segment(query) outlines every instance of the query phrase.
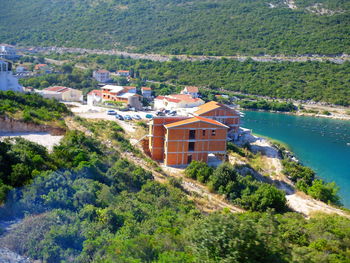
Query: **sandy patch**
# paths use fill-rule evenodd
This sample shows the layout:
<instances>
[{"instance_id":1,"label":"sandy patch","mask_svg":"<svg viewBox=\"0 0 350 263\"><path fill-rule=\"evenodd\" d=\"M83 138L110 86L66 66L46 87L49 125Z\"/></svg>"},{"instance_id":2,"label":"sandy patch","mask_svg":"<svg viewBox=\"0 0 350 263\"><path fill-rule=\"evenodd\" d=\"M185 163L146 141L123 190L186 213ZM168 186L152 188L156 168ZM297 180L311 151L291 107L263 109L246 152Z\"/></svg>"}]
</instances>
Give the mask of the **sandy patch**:
<instances>
[{"instance_id":1,"label":"sandy patch","mask_svg":"<svg viewBox=\"0 0 350 263\"><path fill-rule=\"evenodd\" d=\"M49 150L47 151L52 151L53 147L53 146L58 145L63 137L64 136L54 136L46 132L14 132L8 133L0 132L0 141L4 140L6 138L10 138L21 137L25 139L43 146L47 148Z\"/></svg>"}]
</instances>

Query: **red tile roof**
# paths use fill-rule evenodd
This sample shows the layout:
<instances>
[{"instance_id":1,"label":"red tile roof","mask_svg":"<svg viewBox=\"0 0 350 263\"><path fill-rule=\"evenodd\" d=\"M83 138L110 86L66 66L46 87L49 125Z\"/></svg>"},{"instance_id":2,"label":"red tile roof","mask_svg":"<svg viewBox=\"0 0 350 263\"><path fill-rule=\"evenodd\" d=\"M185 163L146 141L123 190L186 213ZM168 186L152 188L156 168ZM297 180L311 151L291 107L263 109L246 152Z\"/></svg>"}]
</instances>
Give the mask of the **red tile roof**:
<instances>
[{"instance_id":1,"label":"red tile roof","mask_svg":"<svg viewBox=\"0 0 350 263\"><path fill-rule=\"evenodd\" d=\"M123 88L128 91L134 89L136 89L136 87L132 86L124 86Z\"/></svg>"},{"instance_id":2,"label":"red tile roof","mask_svg":"<svg viewBox=\"0 0 350 263\"><path fill-rule=\"evenodd\" d=\"M97 96L102 97L102 90L93 90L89 92L88 95L93 95Z\"/></svg>"},{"instance_id":3,"label":"red tile roof","mask_svg":"<svg viewBox=\"0 0 350 263\"><path fill-rule=\"evenodd\" d=\"M36 65L35 65L34 69L37 70L38 70L42 67L46 67L48 65L46 64L38 64Z\"/></svg>"},{"instance_id":4,"label":"red tile roof","mask_svg":"<svg viewBox=\"0 0 350 263\"><path fill-rule=\"evenodd\" d=\"M192 118L191 118L168 124L164 125L167 128L171 128L183 125L199 122L204 122L209 123L214 125L219 126L226 128L230 128L229 127L217 121L210 119L202 117L197 116Z\"/></svg>"},{"instance_id":5,"label":"red tile roof","mask_svg":"<svg viewBox=\"0 0 350 263\"><path fill-rule=\"evenodd\" d=\"M108 71L103 69L102 70L98 70L95 72L100 73L111 73Z\"/></svg>"},{"instance_id":6,"label":"red tile roof","mask_svg":"<svg viewBox=\"0 0 350 263\"><path fill-rule=\"evenodd\" d=\"M129 70L118 70L117 73L129 73Z\"/></svg>"},{"instance_id":7,"label":"red tile roof","mask_svg":"<svg viewBox=\"0 0 350 263\"><path fill-rule=\"evenodd\" d=\"M186 92L194 93L198 93L198 87L194 86L187 86L184 88L188 91Z\"/></svg>"},{"instance_id":8,"label":"red tile roof","mask_svg":"<svg viewBox=\"0 0 350 263\"><path fill-rule=\"evenodd\" d=\"M60 86L54 86L50 87L43 89L46 91L61 92L59 93L66 91L70 89L71 88Z\"/></svg>"},{"instance_id":9,"label":"red tile roof","mask_svg":"<svg viewBox=\"0 0 350 263\"><path fill-rule=\"evenodd\" d=\"M151 91L152 89L149 87L143 87L140 89L145 90Z\"/></svg>"},{"instance_id":10,"label":"red tile roof","mask_svg":"<svg viewBox=\"0 0 350 263\"><path fill-rule=\"evenodd\" d=\"M235 110L224 104L222 104L220 103L215 101L211 101L202 105L198 106L198 110L194 112L194 114L199 115L209 112L218 108L224 108L230 111L233 111L237 113L237 115L239 115Z\"/></svg>"},{"instance_id":11,"label":"red tile roof","mask_svg":"<svg viewBox=\"0 0 350 263\"><path fill-rule=\"evenodd\" d=\"M190 102L190 103L192 102L196 102L200 100L199 98L192 98L192 96L191 95L183 94L171 94L173 95L169 95L169 97L181 100L181 101Z\"/></svg>"}]
</instances>

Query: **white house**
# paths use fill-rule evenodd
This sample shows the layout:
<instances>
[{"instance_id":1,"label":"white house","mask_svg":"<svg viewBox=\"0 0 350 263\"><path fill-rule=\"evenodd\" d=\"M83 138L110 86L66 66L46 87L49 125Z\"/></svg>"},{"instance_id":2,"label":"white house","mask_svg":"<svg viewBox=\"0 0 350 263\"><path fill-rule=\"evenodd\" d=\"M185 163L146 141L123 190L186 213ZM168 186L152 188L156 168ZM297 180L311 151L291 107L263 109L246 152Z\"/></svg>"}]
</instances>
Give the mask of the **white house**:
<instances>
[{"instance_id":1,"label":"white house","mask_svg":"<svg viewBox=\"0 0 350 263\"><path fill-rule=\"evenodd\" d=\"M193 98L189 95L185 94L171 94L173 95L163 96L159 96L154 99L154 110L167 109L188 108L198 107L199 106L205 103L202 99L198 98Z\"/></svg>"},{"instance_id":2,"label":"white house","mask_svg":"<svg viewBox=\"0 0 350 263\"><path fill-rule=\"evenodd\" d=\"M152 98L152 89L149 87L142 87L141 90L142 95L144 98L148 98L146 99Z\"/></svg>"},{"instance_id":3,"label":"white house","mask_svg":"<svg viewBox=\"0 0 350 263\"><path fill-rule=\"evenodd\" d=\"M87 104L91 106L95 105L94 104L102 102L102 90L93 90L87 94Z\"/></svg>"},{"instance_id":4,"label":"white house","mask_svg":"<svg viewBox=\"0 0 350 263\"><path fill-rule=\"evenodd\" d=\"M192 86L186 86L181 92L181 94L185 94L190 95L194 98L198 98L198 87Z\"/></svg>"},{"instance_id":5,"label":"white house","mask_svg":"<svg viewBox=\"0 0 350 263\"><path fill-rule=\"evenodd\" d=\"M106 70L97 70L93 72L93 77L99 82L105 83L110 81L111 80L110 76L110 72Z\"/></svg>"},{"instance_id":6,"label":"white house","mask_svg":"<svg viewBox=\"0 0 350 263\"><path fill-rule=\"evenodd\" d=\"M17 56L16 50L13 46L5 44L1 44L0 47L0 58L6 59L13 60L18 58L18 54Z\"/></svg>"},{"instance_id":7,"label":"white house","mask_svg":"<svg viewBox=\"0 0 350 263\"><path fill-rule=\"evenodd\" d=\"M9 90L17 92L23 92L24 90L22 86L18 83L18 79L13 76L12 71L12 63L6 61L0 60L0 89L1 91L5 91Z\"/></svg>"},{"instance_id":8,"label":"white house","mask_svg":"<svg viewBox=\"0 0 350 263\"><path fill-rule=\"evenodd\" d=\"M16 73L24 73L28 71L29 70L25 67L23 66L20 66L16 67Z\"/></svg>"},{"instance_id":9,"label":"white house","mask_svg":"<svg viewBox=\"0 0 350 263\"><path fill-rule=\"evenodd\" d=\"M52 98L56 99L60 101L75 102L82 102L83 100L83 96L82 91L66 87L58 86L52 86L54 87L49 87L42 90L36 90L36 92L43 96L45 98Z\"/></svg>"},{"instance_id":10,"label":"white house","mask_svg":"<svg viewBox=\"0 0 350 263\"><path fill-rule=\"evenodd\" d=\"M128 70L118 70L116 73L117 76L125 77L129 77L130 75L130 71Z\"/></svg>"}]
</instances>

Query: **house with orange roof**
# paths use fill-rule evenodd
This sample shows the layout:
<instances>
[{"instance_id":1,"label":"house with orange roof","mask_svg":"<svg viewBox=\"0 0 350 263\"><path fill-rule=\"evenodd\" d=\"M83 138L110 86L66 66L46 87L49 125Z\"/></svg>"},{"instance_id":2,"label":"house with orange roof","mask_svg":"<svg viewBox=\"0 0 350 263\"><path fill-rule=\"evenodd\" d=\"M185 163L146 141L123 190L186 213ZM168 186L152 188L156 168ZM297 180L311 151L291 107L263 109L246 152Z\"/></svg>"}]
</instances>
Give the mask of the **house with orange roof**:
<instances>
[{"instance_id":1,"label":"house with orange roof","mask_svg":"<svg viewBox=\"0 0 350 263\"><path fill-rule=\"evenodd\" d=\"M206 118L199 116L194 117L156 117L150 122L149 129L148 152L152 159L163 162L168 166L175 166L179 167L189 165L193 160L207 162L209 161L208 155L214 155L223 161L226 157L226 150L227 134L229 127L215 120Z\"/></svg>"},{"instance_id":2,"label":"house with orange roof","mask_svg":"<svg viewBox=\"0 0 350 263\"><path fill-rule=\"evenodd\" d=\"M199 106L197 110L192 114L195 116L199 116L211 119L219 122L229 127L229 132L228 130L229 135L232 135L235 139L238 133L240 121L240 114L238 111L231 107L227 105L214 101L209 102Z\"/></svg>"},{"instance_id":3,"label":"house with orange roof","mask_svg":"<svg viewBox=\"0 0 350 263\"><path fill-rule=\"evenodd\" d=\"M48 74L52 73L52 69L46 64L38 64L34 66L34 69L37 73Z\"/></svg>"},{"instance_id":4,"label":"house with orange roof","mask_svg":"<svg viewBox=\"0 0 350 263\"><path fill-rule=\"evenodd\" d=\"M152 98L152 89L149 87L141 87L141 92L143 97L148 99Z\"/></svg>"},{"instance_id":5,"label":"house with orange roof","mask_svg":"<svg viewBox=\"0 0 350 263\"><path fill-rule=\"evenodd\" d=\"M130 75L130 71L128 70L118 70L117 72L116 70L116 75L122 77L129 77Z\"/></svg>"},{"instance_id":6,"label":"house with orange roof","mask_svg":"<svg viewBox=\"0 0 350 263\"><path fill-rule=\"evenodd\" d=\"M190 95L184 94L171 94L173 95L161 96L157 96L154 100L154 110L167 109L190 108L197 107L205 103L204 102L203 100L199 98L194 98Z\"/></svg>"},{"instance_id":7,"label":"house with orange roof","mask_svg":"<svg viewBox=\"0 0 350 263\"><path fill-rule=\"evenodd\" d=\"M198 98L198 94L199 90L198 87L194 86L186 86L181 92L181 94L186 94L192 96L194 98Z\"/></svg>"},{"instance_id":8,"label":"house with orange roof","mask_svg":"<svg viewBox=\"0 0 350 263\"><path fill-rule=\"evenodd\" d=\"M102 90L94 90L90 91L87 95L87 104L91 106L92 106L98 103L102 102Z\"/></svg>"},{"instance_id":9,"label":"house with orange roof","mask_svg":"<svg viewBox=\"0 0 350 263\"><path fill-rule=\"evenodd\" d=\"M60 101L73 102L79 102L83 101L83 95L81 90L74 89L66 87L60 86L51 86L53 87L49 87L42 90L35 90L35 92L41 95L45 98L52 98Z\"/></svg>"},{"instance_id":10,"label":"house with orange roof","mask_svg":"<svg viewBox=\"0 0 350 263\"><path fill-rule=\"evenodd\" d=\"M136 94L136 87L126 86L122 86L106 85L102 87L102 100L105 101L113 101L126 103L128 105L137 109L141 109L142 108L141 97L140 95Z\"/></svg>"},{"instance_id":11,"label":"house with orange roof","mask_svg":"<svg viewBox=\"0 0 350 263\"><path fill-rule=\"evenodd\" d=\"M100 70L97 70L93 71L93 78L95 78L98 82L105 83L110 81L111 80L110 76L110 72L106 70L102 70L104 69Z\"/></svg>"}]
</instances>

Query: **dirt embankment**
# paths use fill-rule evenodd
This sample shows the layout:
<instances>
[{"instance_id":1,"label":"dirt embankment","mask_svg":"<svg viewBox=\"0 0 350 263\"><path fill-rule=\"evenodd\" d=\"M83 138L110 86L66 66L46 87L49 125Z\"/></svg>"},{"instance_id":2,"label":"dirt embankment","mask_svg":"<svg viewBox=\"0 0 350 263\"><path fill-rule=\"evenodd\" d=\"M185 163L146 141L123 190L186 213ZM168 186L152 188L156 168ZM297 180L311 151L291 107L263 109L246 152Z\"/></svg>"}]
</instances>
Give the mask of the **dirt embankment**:
<instances>
[{"instance_id":1,"label":"dirt embankment","mask_svg":"<svg viewBox=\"0 0 350 263\"><path fill-rule=\"evenodd\" d=\"M13 119L6 116L0 116L0 133L24 132L47 132L51 134L52 135L64 135L66 131L65 129L57 127L53 127L48 125L41 125L22 121Z\"/></svg>"}]
</instances>

